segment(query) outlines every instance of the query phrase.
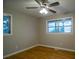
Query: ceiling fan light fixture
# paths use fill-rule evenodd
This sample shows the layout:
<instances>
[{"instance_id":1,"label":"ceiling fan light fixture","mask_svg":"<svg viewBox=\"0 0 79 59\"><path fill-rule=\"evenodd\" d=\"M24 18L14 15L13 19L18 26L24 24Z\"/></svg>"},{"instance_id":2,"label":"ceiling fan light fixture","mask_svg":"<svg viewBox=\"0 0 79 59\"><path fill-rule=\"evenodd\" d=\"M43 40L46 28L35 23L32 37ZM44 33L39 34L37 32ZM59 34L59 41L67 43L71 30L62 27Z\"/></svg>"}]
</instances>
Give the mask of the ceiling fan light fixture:
<instances>
[{"instance_id":1,"label":"ceiling fan light fixture","mask_svg":"<svg viewBox=\"0 0 79 59\"><path fill-rule=\"evenodd\" d=\"M46 8L49 8L47 5Z\"/></svg>"},{"instance_id":2,"label":"ceiling fan light fixture","mask_svg":"<svg viewBox=\"0 0 79 59\"><path fill-rule=\"evenodd\" d=\"M48 12L44 7L41 11L40 9L40 13L43 14L47 14Z\"/></svg>"}]
</instances>

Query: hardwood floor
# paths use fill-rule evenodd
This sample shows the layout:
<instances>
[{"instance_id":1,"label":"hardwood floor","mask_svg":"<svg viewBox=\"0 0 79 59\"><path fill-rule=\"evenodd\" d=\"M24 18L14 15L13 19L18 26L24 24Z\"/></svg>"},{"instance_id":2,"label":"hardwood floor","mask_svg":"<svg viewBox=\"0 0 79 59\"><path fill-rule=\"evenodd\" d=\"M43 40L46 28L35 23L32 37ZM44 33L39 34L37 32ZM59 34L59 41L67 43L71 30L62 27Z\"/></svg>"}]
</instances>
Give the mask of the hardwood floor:
<instances>
[{"instance_id":1,"label":"hardwood floor","mask_svg":"<svg viewBox=\"0 0 79 59\"><path fill-rule=\"evenodd\" d=\"M25 51L21 53L11 56L7 58L4 59L75 59L75 54L76 53L67 51L57 50L50 48L39 46L34 48L33 48L27 51Z\"/></svg>"}]
</instances>

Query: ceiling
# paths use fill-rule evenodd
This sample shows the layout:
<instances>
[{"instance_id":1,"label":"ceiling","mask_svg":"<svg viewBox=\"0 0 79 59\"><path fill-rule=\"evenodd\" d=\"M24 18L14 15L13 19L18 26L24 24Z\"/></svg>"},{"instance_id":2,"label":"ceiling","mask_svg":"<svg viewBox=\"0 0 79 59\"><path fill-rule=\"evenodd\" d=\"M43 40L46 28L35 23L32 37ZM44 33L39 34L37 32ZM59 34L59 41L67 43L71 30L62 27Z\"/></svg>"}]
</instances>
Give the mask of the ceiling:
<instances>
[{"instance_id":1,"label":"ceiling","mask_svg":"<svg viewBox=\"0 0 79 59\"><path fill-rule=\"evenodd\" d=\"M47 16L54 15L54 14L50 12L49 11L47 15L43 15L39 13L40 9L41 8L35 9L27 9L24 7L36 7L34 6L39 7L39 5L33 0L3 0L3 8L5 9L9 9L21 12L32 15L33 16L38 17L42 17ZM56 15L57 14L59 14L70 13L75 12L75 0L47 0L50 2L48 3L59 2L61 4L58 6L52 7L52 9L57 11Z\"/></svg>"}]
</instances>

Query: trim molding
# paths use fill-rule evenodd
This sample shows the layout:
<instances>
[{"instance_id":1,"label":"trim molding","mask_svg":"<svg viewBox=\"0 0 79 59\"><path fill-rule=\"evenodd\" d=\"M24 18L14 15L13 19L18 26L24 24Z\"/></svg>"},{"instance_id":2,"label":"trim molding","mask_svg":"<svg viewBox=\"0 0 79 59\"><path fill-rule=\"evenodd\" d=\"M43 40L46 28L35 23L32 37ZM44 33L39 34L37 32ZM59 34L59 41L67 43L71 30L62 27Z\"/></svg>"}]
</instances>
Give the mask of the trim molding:
<instances>
[{"instance_id":1,"label":"trim molding","mask_svg":"<svg viewBox=\"0 0 79 59\"><path fill-rule=\"evenodd\" d=\"M47 45L39 44L39 46L50 47L48 48L53 48L57 50L59 49L62 50L68 51L75 52L75 50L64 48L52 46Z\"/></svg>"},{"instance_id":2,"label":"trim molding","mask_svg":"<svg viewBox=\"0 0 79 59\"><path fill-rule=\"evenodd\" d=\"M18 53L21 53L22 52L30 49L38 46L42 46L51 48L55 48L56 50L60 49L61 50L70 51L75 52L75 50L64 48L52 46L40 44L36 44L38 45L34 45L30 47L17 51L4 56L2 57L4 58L14 55Z\"/></svg>"},{"instance_id":3,"label":"trim molding","mask_svg":"<svg viewBox=\"0 0 79 59\"><path fill-rule=\"evenodd\" d=\"M14 55L18 53L21 53L22 52L30 49L38 46L39 45L33 45L33 46L20 50L9 54L2 57L4 58Z\"/></svg>"}]
</instances>

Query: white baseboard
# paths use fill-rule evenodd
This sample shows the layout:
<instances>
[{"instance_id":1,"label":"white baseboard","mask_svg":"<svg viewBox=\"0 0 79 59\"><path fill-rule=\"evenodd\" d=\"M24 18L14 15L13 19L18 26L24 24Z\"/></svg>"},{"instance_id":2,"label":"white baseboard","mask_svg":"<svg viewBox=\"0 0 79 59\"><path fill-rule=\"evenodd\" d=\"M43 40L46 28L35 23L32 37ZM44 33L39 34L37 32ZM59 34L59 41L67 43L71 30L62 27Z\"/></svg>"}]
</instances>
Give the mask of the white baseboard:
<instances>
[{"instance_id":1,"label":"white baseboard","mask_svg":"<svg viewBox=\"0 0 79 59\"><path fill-rule=\"evenodd\" d=\"M38 46L39 45L33 45L33 46L20 50L7 55L6 55L2 57L4 58L14 55L18 53L21 53L22 52L30 49Z\"/></svg>"},{"instance_id":2,"label":"white baseboard","mask_svg":"<svg viewBox=\"0 0 79 59\"><path fill-rule=\"evenodd\" d=\"M68 51L75 52L75 50L64 48L52 46L40 44L38 45L41 46L52 48L55 48L57 51L58 49Z\"/></svg>"},{"instance_id":3,"label":"white baseboard","mask_svg":"<svg viewBox=\"0 0 79 59\"><path fill-rule=\"evenodd\" d=\"M38 46L42 46L52 48L63 50L75 52L75 50L64 48L57 47L46 45L40 44L36 44L38 45L34 45L30 47L26 48L22 50L17 51L7 55L3 56L3 58L5 58L16 54L30 49Z\"/></svg>"}]
</instances>

